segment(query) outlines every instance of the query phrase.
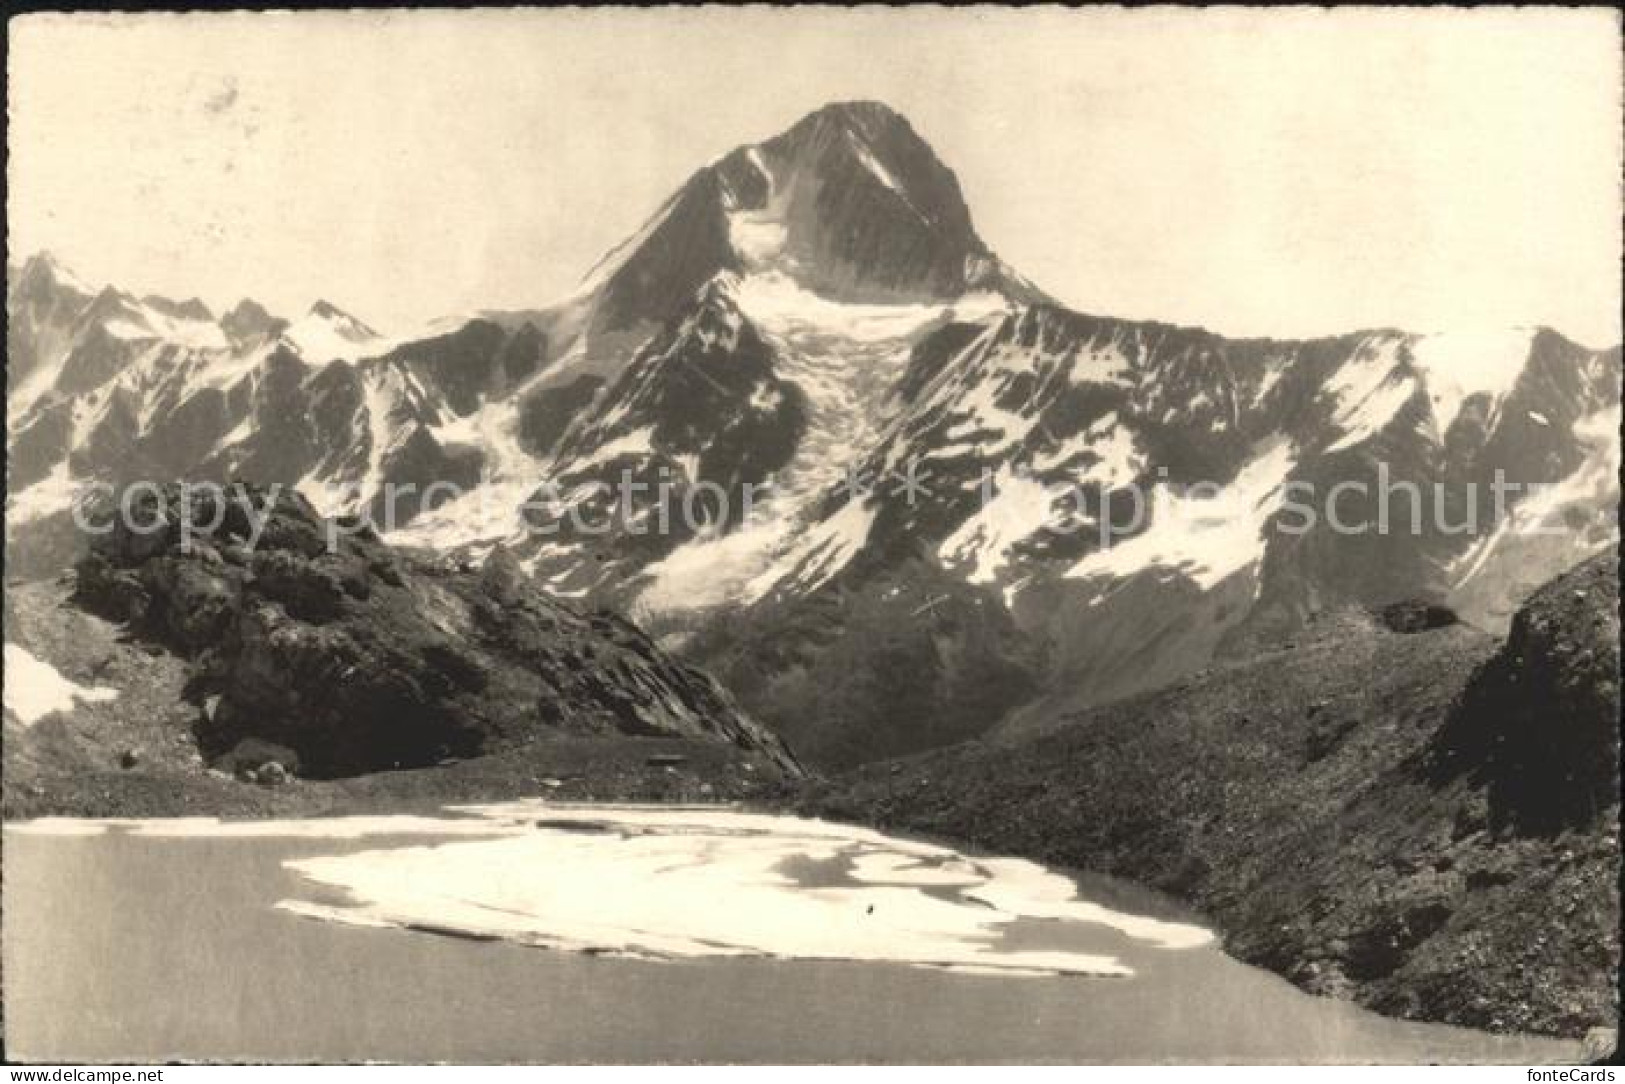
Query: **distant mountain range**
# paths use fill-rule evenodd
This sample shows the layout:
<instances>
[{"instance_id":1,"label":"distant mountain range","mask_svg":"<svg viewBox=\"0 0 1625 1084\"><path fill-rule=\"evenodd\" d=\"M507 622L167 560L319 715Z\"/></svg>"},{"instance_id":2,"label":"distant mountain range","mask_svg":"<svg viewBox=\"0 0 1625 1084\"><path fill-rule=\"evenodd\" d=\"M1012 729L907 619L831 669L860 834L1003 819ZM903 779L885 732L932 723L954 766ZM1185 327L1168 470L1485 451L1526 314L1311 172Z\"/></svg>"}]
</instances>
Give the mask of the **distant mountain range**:
<instances>
[{"instance_id":1,"label":"distant mountain range","mask_svg":"<svg viewBox=\"0 0 1625 1084\"><path fill-rule=\"evenodd\" d=\"M1621 349L1592 350L1544 327L1430 335L1381 328L1304 341L1228 339L1207 331L1083 314L1059 304L1000 260L978 235L955 177L905 119L880 103L840 103L699 169L643 227L594 266L571 297L535 311L482 313L393 339L325 301L291 322L248 300L219 317L202 305L89 286L43 253L8 271L8 564L26 574L62 568L76 547L66 505L81 482L190 477L293 483L322 511L381 513L386 485L412 483L388 540L479 559L500 543L552 593L621 607L722 676L751 710L816 762L846 763L938 745L1058 707L1082 707L1173 682L1218 658L1291 637L1317 612L1420 596L1453 604L1468 620L1499 631L1529 589L1616 540ZM1289 485L1375 484L1389 480L1487 488L1494 478L1551 485L1470 534L1425 527L1385 535L1279 531ZM765 493L748 511L733 502L710 523L649 531L660 484ZM628 475L649 487L616 517L603 489ZM1340 502L1347 522L1374 515L1371 492ZM583 509L610 518L607 534L576 530ZM1102 522L1131 526L1102 546Z\"/></svg>"}]
</instances>

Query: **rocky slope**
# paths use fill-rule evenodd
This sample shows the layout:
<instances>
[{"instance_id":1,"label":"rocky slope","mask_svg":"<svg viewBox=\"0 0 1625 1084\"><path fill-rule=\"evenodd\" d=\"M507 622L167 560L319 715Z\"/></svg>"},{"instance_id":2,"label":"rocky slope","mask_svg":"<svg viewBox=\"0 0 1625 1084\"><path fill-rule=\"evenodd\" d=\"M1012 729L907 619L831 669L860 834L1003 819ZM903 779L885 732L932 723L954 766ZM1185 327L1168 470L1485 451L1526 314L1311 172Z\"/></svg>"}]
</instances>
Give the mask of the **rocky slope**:
<instances>
[{"instance_id":1,"label":"rocky slope","mask_svg":"<svg viewBox=\"0 0 1625 1084\"><path fill-rule=\"evenodd\" d=\"M684 655L702 658L759 720L784 737L804 760L833 772L879 757L900 756L981 735L993 721L1040 693L1045 672L1044 645L1017 627L995 592L965 583L918 557L877 571L861 591L833 589L791 599L773 608L751 607L733 620L706 622L689 634Z\"/></svg>"},{"instance_id":2,"label":"rocky slope","mask_svg":"<svg viewBox=\"0 0 1625 1084\"><path fill-rule=\"evenodd\" d=\"M7 790L45 785L35 776L114 767L140 776L153 767L236 773L328 779L505 757L544 771L550 753L575 743L660 739L727 750L767 778L796 776L799 766L780 741L739 711L713 679L671 659L635 627L613 614L584 612L538 591L504 551L493 552L478 568L389 547L365 531L346 533L322 518L298 494L254 489L191 492L173 486L135 501L133 519L117 518L78 567L70 607L49 584L8 589ZM38 719L16 706L52 680L70 684L63 711ZM10 672L13 655L35 675L26 681ZM179 527L187 517L200 527L189 537ZM630 762L647 746L631 741Z\"/></svg>"},{"instance_id":3,"label":"rocky slope","mask_svg":"<svg viewBox=\"0 0 1625 1084\"><path fill-rule=\"evenodd\" d=\"M1217 922L1232 953L1280 972L1312 992L1351 997L1386 1013L1487 1028L1577 1035L1615 1021L1619 955L1618 578L1611 553L1556 579L1519 611L1505 643L1460 624L1443 626L1423 608L1382 618L1351 611L1320 618L1294 640L1244 662L1221 665L1164 690L1046 721L1037 735L1003 745L974 743L860 770L833 782L805 804L818 813L944 836L988 849L1122 875L1192 900Z\"/></svg>"}]
</instances>

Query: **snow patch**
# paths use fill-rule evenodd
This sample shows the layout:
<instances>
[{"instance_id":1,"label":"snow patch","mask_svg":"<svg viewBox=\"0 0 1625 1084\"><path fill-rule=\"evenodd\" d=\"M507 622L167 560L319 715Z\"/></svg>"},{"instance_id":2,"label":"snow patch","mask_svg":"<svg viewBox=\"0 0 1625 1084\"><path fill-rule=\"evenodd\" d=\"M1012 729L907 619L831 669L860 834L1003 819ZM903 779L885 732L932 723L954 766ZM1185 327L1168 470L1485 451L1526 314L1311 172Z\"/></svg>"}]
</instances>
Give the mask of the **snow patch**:
<instances>
[{"instance_id":1,"label":"snow patch","mask_svg":"<svg viewBox=\"0 0 1625 1084\"><path fill-rule=\"evenodd\" d=\"M319 365L336 360L356 361L387 353L391 343L341 312L330 309L319 311L315 308L283 331L282 339L292 346L307 363Z\"/></svg>"},{"instance_id":2,"label":"snow patch","mask_svg":"<svg viewBox=\"0 0 1625 1084\"><path fill-rule=\"evenodd\" d=\"M67 457L54 465L50 473L43 478L10 496L7 501L6 516L8 524L16 525L47 517L71 509L80 492L80 483L72 477Z\"/></svg>"},{"instance_id":3,"label":"snow patch","mask_svg":"<svg viewBox=\"0 0 1625 1084\"><path fill-rule=\"evenodd\" d=\"M854 498L833 515L811 527L799 542L777 563L751 581L746 590L746 600L754 601L777 586L787 586L804 593L813 591L834 577L865 545L879 509Z\"/></svg>"},{"instance_id":4,"label":"snow patch","mask_svg":"<svg viewBox=\"0 0 1625 1084\"><path fill-rule=\"evenodd\" d=\"M787 543L792 525L789 518L770 515L754 515L743 525L729 534L704 537L691 541L644 570L650 581L639 597L641 604L656 612L711 607L746 597L751 585Z\"/></svg>"},{"instance_id":5,"label":"snow patch","mask_svg":"<svg viewBox=\"0 0 1625 1084\"><path fill-rule=\"evenodd\" d=\"M1512 391L1530 356L1533 330L1513 328L1484 331L1455 331L1422 336L1410 344L1412 366L1421 373L1441 436L1448 431L1468 397L1482 393L1491 396L1493 410Z\"/></svg>"},{"instance_id":6,"label":"snow patch","mask_svg":"<svg viewBox=\"0 0 1625 1084\"><path fill-rule=\"evenodd\" d=\"M654 450L652 442L653 426L646 426L606 441L585 455L569 460L560 471L561 475L574 474L624 458L651 455Z\"/></svg>"},{"instance_id":7,"label":"snow patch","mask_svg":"<svg viewBox=\"0 0 1625 1084\"><path fill-rule=\"evenodd\" d=\"M1264 526L1279 507L1285 481L1296 463L1291 443L1282 437L1265 444L1230 484L1202 496L1164 483L1152 487L1148 525L1142 533L1085 556L1067 571L1066 578L1127 577L1149 568L1165 568L1180 571L1206 590L1262 559L1265 547Z\"/></svg>"},{"instance_id":8,"label":"snow patch","mask_svg":"<svg viewBox=\"0 0 1625 1084\"><path fill-rule=\"evenodd\" d=\"M30 726L51 713L71 713L78 702L92 703L113 701L118 695L118 690L99 686L89 687L80 685L66 678L57 669L17 644L7 643L4 647L4 706L26 726Z\"/></svg>"},{"instance_id":9,"label":"snow patch","mask_svg":"<svg viewBox=\"0 0 1625 1084\"><path fill-rule=\"evenodd\" d=\"M1539 535L1569 536L1576 547L1576 562L1593 548L1562 519L1566 509L1577 509L1590 513L1607 512L1610 524L1619 502L1620 441L1621 407L1617 403L1576 420L1571 432L1587 449L1586 458L1574 472L1559 481L1539 487L1516 504L1489 533L1457 559L1456 567L1460 569L1452 587L1459 590L1476 576L1511 539ZM1608 531L1610 538L1618 535L1616 530Z\"/></svg>"},{"instance_id":10,"label":"snow patch","mask_svg":"<svg viewBox=\"0 0 1625 1084\"><path fill-rule=\"evenodd\" d=\"M1057 470L1085 457L1092 457L1092 462L1081 472L1076 474L1076 481L1081 484L1094 484L1106 489L1116 488L1132 482L1144 467L1144 455L1135 440L1133 432L1120 421L1116 411L1111 411L1101 417L1083 431L1034 457L1034 469L1041 472Z\"/></svg>"},{"instance_id":11,"label":"snow patch","mask_svg":"<svg viewBox=\"0 0 1625 1084\"><path fill-rule=\"evenodd\" d=\"M1011 551L1017 544L1055 522L1052 493L1046 485L1028 475L1016 473L1009 465L1003 465L993 480L994 496L942 543L938 550L939 558L951 565L971 565L965 579L972 584L991 584L1008 563Z\"/></svg>"},{"instance_id":12,"label":"snow patch","mask_svg":"<svg viewBox=\"0 0 1625 1084\"><path fill-rule=\"evenodd\" d=\"M104 321L101 326L108 335L128 341L159 339L195 350L222 351L230 349L230 343L223 329L212 320L170 315L151 305L122 297L122 309L120 315Z\"/></svg>"},{"instance_id":13,"label":"snow patch","mask_svg":"<svg viewBox=\"0 0 1625 1084\"><path fill-rule=\"evenodd\" d=\"M1351 357L1328 382L1327 389L1335 404L1333 422L1343 435L1325 450L1333 452L1356 446L1386 426L1416 391L1415 380L1398 369L1399 349L1404 340L1394 336L1373 336L1361 342Z\"/></svg>"},{"instance_id":14,"label":"snow patch","mask_svg":"<svg viewBox=\"0 0 1625 1084\"><path fill-rule=\"evenodd\" d=\"M430 511L421 513L404 526L387 534L387 540L396 545L425 547L443 551L477 543L514 542L521 540L527 529L523 515L524 506L538 488L539 481L519 479L498 482L488 481L463 492Z\"/></svg>"}]
</instances>

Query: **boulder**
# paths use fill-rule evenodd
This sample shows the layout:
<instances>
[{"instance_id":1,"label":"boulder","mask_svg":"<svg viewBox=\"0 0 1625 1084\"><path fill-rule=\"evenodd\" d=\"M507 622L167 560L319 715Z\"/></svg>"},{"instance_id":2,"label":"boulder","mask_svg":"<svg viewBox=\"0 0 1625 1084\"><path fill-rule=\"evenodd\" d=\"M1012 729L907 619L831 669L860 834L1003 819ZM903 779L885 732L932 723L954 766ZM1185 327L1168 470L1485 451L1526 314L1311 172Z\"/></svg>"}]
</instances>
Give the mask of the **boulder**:
<instances>
[{"instance_id":1,"label":"boulder","mask_svg":"<svg viewBox=\"0 0 1625 1084\"><path fill-rule=\"evenodd\" d=\"M261 765L255 773L255 782L262 786L276 786L289 782L290 776L281 763L273 760Z\"/></svg>"},{"instance_id":2,"label":"boulder","mask_svg":"<svg viewBox=\"0 0 1625 1084\"><path fill-rule=\"evenodd\" d=\"M277 770L285 776L297 769L300 763L299 755L293 749L249 737L237 743L230 751L216 759L212 765L213 769L242 778L257 778L262 769L268 765L277 764Z\"/></svg>"},{"instance_id":3,"label":"boulder","mask_svg":"<svg viewBox=\"0 0 1625 1084\"><path fill-rule=\"evenodd\" d=\"M1381 608L1378 612L1379 619L1389 630L1403 634L1412 634L1459 624L1459 618L1453 610L1443 605L1422 600L1411 599L1395 602Z\"/></svg>"},{"instance_id":4,"label":"boulder","mask_svg":"<svg viewBox=\"0 0 1625 1084\"><path fill-rule=\"evenodd\" d=\"M1596 1027L1589 1030L1584 1036L1579 1061L1586 1063L1599 1063L1611 1060L1617 1048L1618 1042L1618 1029L1605 1027Z\"/></svg>"}]
</instances>

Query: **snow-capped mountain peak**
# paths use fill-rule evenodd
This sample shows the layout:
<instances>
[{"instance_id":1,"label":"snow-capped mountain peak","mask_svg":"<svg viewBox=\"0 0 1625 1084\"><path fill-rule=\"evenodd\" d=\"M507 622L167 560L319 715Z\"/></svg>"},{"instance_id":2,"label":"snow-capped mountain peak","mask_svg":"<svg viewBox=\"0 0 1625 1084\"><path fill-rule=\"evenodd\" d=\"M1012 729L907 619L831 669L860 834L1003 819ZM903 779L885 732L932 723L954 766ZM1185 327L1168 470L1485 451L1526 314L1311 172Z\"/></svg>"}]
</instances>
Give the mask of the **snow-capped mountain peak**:
<instances>
[{"instance_id":1,"label":"snow-capped mountain peak","mask_svg":"<svg viewBox=\"0 0 1625 1084\"><path fill-rule=\"evenodd\" d=\"M378 337L378 333L357 318L325 300L316 300L307 312L310 317L328 322L338 333L356 341L361 341Z\"/></svg>"},{"instance_id":2,"label":"snow-capped mountain peak","mask_svg":"<svg viewBox=\"0 0 1625 1084\"><path fill-rule=\"evenodd\" d=\"M307 362L320 363L340 359L353 361L373 353L382 353L386 346L383 336L358 319L325 300L317 300L303 317L289 325L282 333L282 338L294 347Z\"/></svg>"},{"instance_id":3,"label":"snow-capped mountain peak","mask_svg":"<svg viewBox=\"0 0 1625 1084\"><path fill-rule=\"evenodd\" d=\"M1046 645L1060 681L1094 701L1171 681L1229 649L1293 630L1322 608L1439 595L1492 624L1528 575L1546 576L1612 539L1617 442L1597 437L1619 413L1620 351L1591 351L1548 330L1418 335L1390 328L1293 341L1231 339L1204 330L1082 314L1050 300L1002 262L977 233L956 178L907 120L879 103L836 103L703 166L563 302L543 309L465 317L392 339L325 301L289 325L248 301L214 321L200 304L69 289L53 263L32 261L11 274L11 513L46 522L73 480L153 473L296 483L324 510L381 513L389 485L450 483L453 494L407 502L392 520L396 540L480 555L499 541L550 588L700 626L742 614L770 632L877 614L922 582L969 599ZM1274 530L1291 487L1371 486L1383 471L1420 485L1487 485L1499 470L1522 483L1557 483L1556 494L1459 536L1439 528L1351 539L1325 525L1293 537ZM708 489L736 503L699 523L675 514L660 485L679 495ZM1577 528L1576 538L1541 542L1524 529L1545 508ZM650 488L621 508L613 487L628 476ZM1371 505L1346 499L1338 511L1357 520Z\"/></svg>"},{"instance_id":4,"label":"snow-capped mountain peak","mask_svg":"<svg viewBox=\"0 0 1625 1084\"><path fill-rule=\"evenodd\" d=\"M834 301L902 303L944 302L978 290L1034 301L1042 297L1026 280L1010 272L977 234L955 176L905 118L878 102L845 102L817 109L775 137L739 147L702 168L636 232L601 259L568 304L591 312L580 324L589 337L664 322L719 272L776 272L816 295Z\"/></svg>"}]
</instances>

